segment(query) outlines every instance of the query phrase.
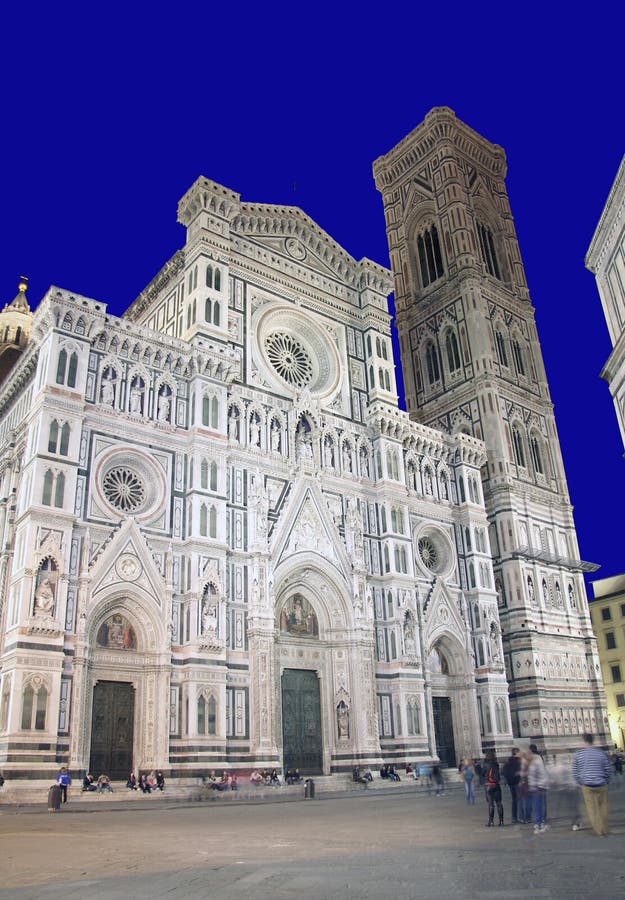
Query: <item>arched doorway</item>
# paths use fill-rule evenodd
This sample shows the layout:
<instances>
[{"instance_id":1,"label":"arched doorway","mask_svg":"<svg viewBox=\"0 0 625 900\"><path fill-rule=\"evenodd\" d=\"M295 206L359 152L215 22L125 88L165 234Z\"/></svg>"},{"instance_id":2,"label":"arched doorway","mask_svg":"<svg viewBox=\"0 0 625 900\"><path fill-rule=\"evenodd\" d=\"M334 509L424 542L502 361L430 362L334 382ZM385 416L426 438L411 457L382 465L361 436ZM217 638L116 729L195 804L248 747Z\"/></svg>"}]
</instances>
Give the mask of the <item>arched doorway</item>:
<instances>
[{"instance_id":1,"label":"arched doorway","mask_svg":"<svg viewBox=\"0 0 625 900\"><path fill-rule=\"evenodd\" d=\"M449 662L447 654L439 642L433 647L428 660L432 686L432 719L436 752L443 766L451 768L456 766L456 747L452 706L455 690L451 682Z\"/></svg>"}]
</instances>

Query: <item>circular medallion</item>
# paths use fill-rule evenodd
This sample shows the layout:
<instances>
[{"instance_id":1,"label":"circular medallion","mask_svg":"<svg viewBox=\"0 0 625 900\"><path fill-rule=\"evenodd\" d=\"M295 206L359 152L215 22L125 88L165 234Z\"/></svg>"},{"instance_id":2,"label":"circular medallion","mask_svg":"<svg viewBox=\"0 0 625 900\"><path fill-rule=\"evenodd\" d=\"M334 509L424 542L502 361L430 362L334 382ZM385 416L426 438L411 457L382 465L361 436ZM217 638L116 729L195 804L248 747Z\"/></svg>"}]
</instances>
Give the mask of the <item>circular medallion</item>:
<instances>
[{"instance_id":1,"label":"circular medallion","mask_svg":"<svg viewBox=\"0 0 625 900\"><path fill-rule=\"evenodd\" d=\"M115 566L117 574L122 580L131 582L137 580L141 574L142 570L141 564L138 558L132 554L123 554L117 561Z\"/></svg>"},{"instance_id":2,"label":"circular medallion","mask_svg":"<svg viewBox=\"0 0 625 900\"><path fill-rule=\"evenodd\" d=\"M298 240L294 238L287 238L285 245L286 249L289 255L296 259L301 261L305 259L306 255L306 251L302 243Z\"/></svg>"}]
</instances>

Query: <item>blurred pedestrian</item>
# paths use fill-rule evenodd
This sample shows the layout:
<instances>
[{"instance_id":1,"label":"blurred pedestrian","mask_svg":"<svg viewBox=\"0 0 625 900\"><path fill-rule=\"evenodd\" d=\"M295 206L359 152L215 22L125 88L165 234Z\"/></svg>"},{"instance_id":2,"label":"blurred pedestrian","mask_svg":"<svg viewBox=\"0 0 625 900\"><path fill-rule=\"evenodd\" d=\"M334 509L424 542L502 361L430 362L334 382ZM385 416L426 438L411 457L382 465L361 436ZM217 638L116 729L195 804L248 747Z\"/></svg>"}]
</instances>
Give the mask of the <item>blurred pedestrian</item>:
<instances>
[{"instance_id":1,"label":"blurred pedestrian","mask_svg":"<svg viewBox=\"0 0 625 900\"><path fill-rule=\"evenodd\" d=\"M463 760L460 765L460 775L464 783L466 799L468 805L475 805L475 797L474 784L476 777L475 769L472 758L468 757Z\"/></svg>"},{"instance_id":2,"label":"blurred pedestrian","mask_svg":"<svg viewBox=\"0 0 625 900\"><path fill-rule=\"evenodd\" d=\"M519 749L514 747L502 768L502 775L508 786L511 797L511 820L512 824L516 824L519 818L518 805L518 799L519 787L521 780L521 759Z\"/></svg>"},{"instance_id":3,"label":"blurred pedestrian","mask_svg":"<svg viewBox=\"0 0 625 900\"><path fill-rule=\"evenodd\" d=\"M534 834L543 833L548 829L546 821L546 804L548 781L548 775L542 758L537 751L536 745L530 745L530 749L525 754L528 766L527 770L528 790L531 800L534 823Z\"/></svg>"},{"instance_id":4,"label":"blurred pedestrian","mask_svg":"<svg viewBox=\"0 0 625 900\"><path fill-rule=\"evenodd\" d=\"M593 746L594 739L592 734L586 732L582 737L585 746L576 752L572 766L572 773L575 780L581 787L582 794L591 826L596 834L603 835L608 834L608 784L610 780L611 770L610 760L603 751Z\"/></svg>"},{"instance_id":5,"label":"blurred pedestrian","mask_svg":"<svg viewBox=\"0 0 625 900\"><path fill-rule=\"evenodd\" d=\"M494 811L496 805L498 813L498 826L504 826L504 816L500 780L500 769L494 750L490 750L485 754L483 770L486 799L488 803L488 820L487 827L492 827L494 824Z\"/></svg>"}]
</instances>

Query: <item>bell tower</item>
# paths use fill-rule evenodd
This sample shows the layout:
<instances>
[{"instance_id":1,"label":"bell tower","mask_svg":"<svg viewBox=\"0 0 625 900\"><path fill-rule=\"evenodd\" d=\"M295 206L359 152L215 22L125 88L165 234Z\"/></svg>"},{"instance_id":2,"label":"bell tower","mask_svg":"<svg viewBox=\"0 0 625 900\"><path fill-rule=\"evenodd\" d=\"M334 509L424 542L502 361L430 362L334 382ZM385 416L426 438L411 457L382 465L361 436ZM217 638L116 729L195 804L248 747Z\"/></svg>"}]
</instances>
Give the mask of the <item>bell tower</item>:
<instances>
[{"instance_id":1,"label":"bell tower","mask_svg":"<svg viewBox=\"0 0 625 900\"><path fill-rule=\"evenodd\" d=\"M396 314L408 412L413 419L451 433L466 432L486 442L487 458L482 474L510 694L514 734L534 740L553 753L570 747L576 734L589 730L607 739L607 718L597 652L587 607L583 573L598 568L581 560L541 349L505 184L506 162L504 150L475 132L445 107L432 108L422 123L373 165L377 189L382 193L395 291ZM455 485L459 502L471 505L472 499L461 480ZM465 571L462 578L468 597L479 587ZM470 542L470 529L461 538Z\"/></svg>"}]
</instances>

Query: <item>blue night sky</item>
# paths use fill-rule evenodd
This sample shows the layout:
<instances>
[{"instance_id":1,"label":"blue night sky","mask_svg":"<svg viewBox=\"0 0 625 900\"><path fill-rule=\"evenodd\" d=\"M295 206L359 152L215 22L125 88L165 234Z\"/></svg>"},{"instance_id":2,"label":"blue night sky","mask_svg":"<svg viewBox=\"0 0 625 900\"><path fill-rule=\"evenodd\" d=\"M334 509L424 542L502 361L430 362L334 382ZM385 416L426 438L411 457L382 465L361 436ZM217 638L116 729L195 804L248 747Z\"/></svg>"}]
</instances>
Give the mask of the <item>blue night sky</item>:
<instances>
[{"instance_id":1,"label":"blue night sky","mask_svg":"<svg viewBox=\"0 0 625 900\"><path fill-rule=\"evenodd\" d=\"M0 45L0 107L4 129L0 190L0 302L11 301L20 274L30 278L29 299L33 307L51 283L100 300L119 315L184 240L184 229L175 222L177 201L200 173L238 192L244 201L298 205L354 257L366 256L389 265L381 199L373 183L372 162L417 125L432 106L446 105L478 132L505 148L508 160L508 188L548 372L583 559L602 564L596 578L625 571L621 539L625 489L625 461L609 389L598 375L611 349L594 278L584 267L584 257L625 148L622 96L622 25L614 21L615 4L596 3L587 18L549 4L428 5L389 3L370 13L361 4L238 4L216 11L216 4L179 3L158 13L152 5L111 3L101 7L70 3L41 9L30 3L3 12Z\"/></svg>"}]
</instances>

